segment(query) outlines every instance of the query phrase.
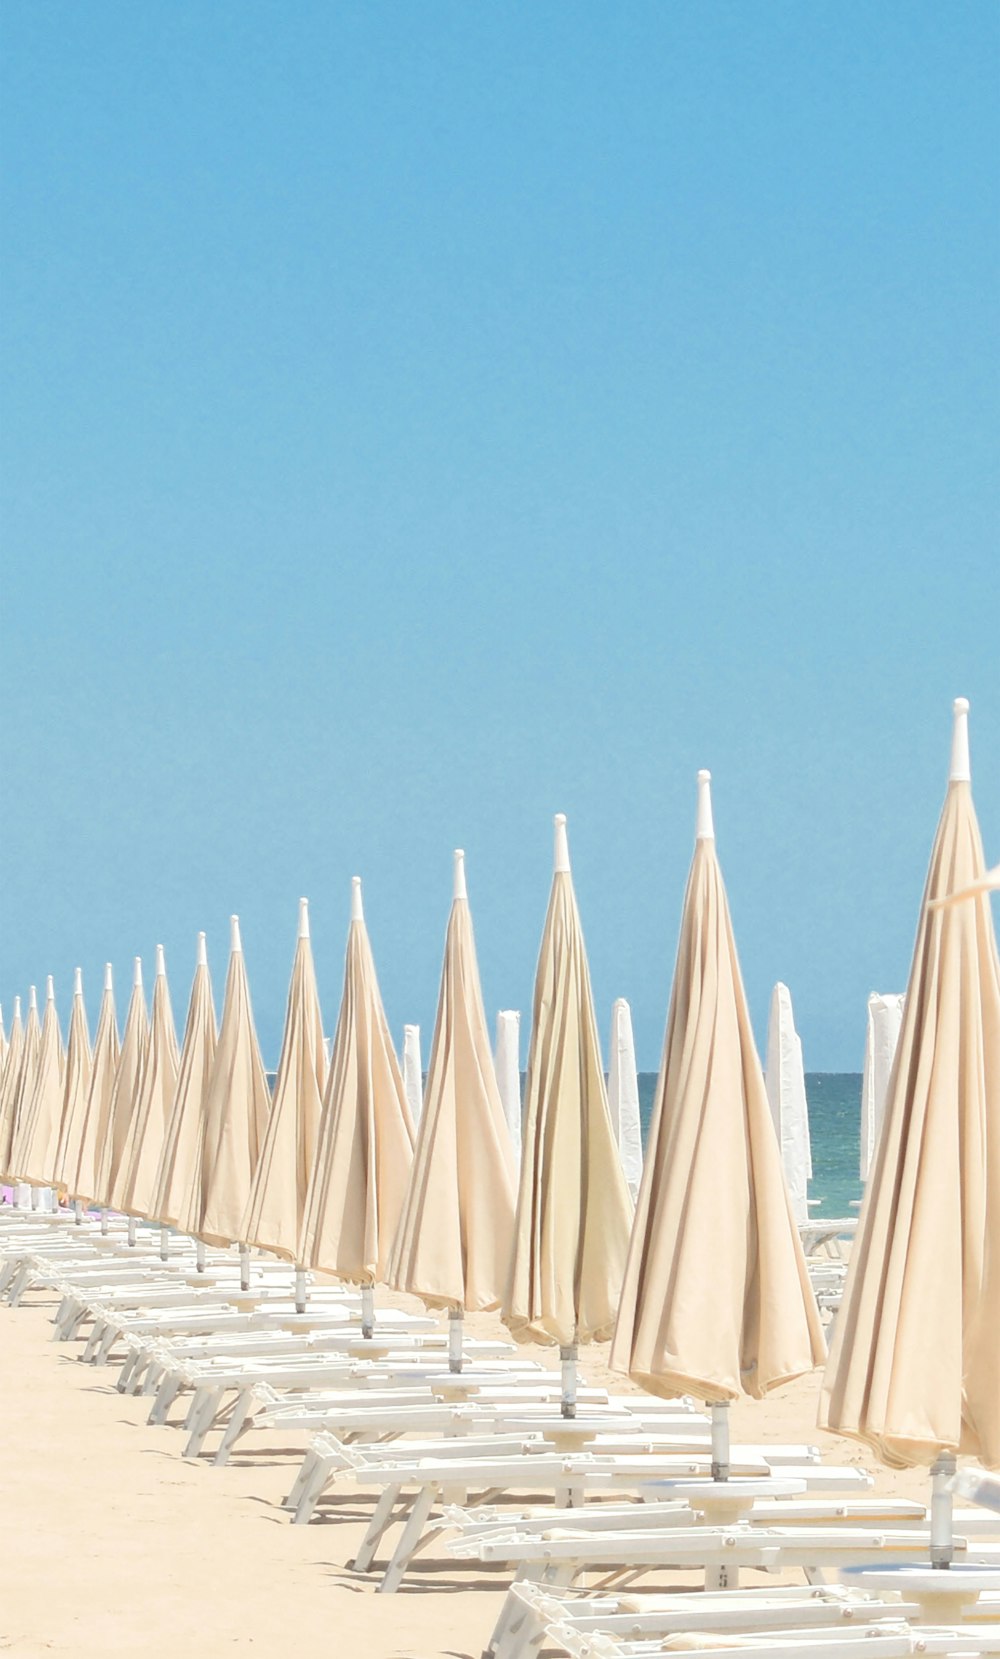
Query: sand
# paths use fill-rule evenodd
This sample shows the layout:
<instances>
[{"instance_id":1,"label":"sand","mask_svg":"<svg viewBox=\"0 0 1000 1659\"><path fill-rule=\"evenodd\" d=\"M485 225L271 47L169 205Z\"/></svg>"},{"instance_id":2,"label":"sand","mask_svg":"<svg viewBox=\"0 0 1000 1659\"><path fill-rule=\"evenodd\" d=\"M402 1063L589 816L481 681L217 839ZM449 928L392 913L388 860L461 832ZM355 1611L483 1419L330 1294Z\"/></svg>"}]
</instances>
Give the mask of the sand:
<instances>
[{"instance_id":1,"label":"sand","mask_svg":"<svg viewBox=\"0 0 1000 1659\"><path fill-rule=\"evenodd\" d=\"M0 1652L18 1655L216 1656L254 1652L281 1655L324 1653L347 1659L477 1659L502 1604L506 1573L455 1561L433 1545L397 1595L376 1595L373 1582L349 1568L373 1499L348 1489L323 1506L322 1519L294 1528L278 1506L298 1467L304 1440L283 1447L262 1431L244 1437L229 1467L183 1461L178 1429L147 1425L149 1400L117 1394L115 1366L97 1370L78 1363L79 1346L51 1342L51 1298L35 1295L18 1309L0 1308L0 1422L3 1426L3 1496L0 1511ZM748 1402L733 1407L733 1441L770 1439L820 1444L826 1462L869 1463L859 1447L815 1430L818 1372L760 1403ZM927 1477L921 1471L877 1472L877 1492L927 1500ZM606 1346L581 1352L581 1373L595 1383L609 1380ZM501 1334L498 1321L483 1315L467 1322L474 1334ZM385 1296L380 1301L415 1307L407 1298Z\"/></svg>"}]
</instances>

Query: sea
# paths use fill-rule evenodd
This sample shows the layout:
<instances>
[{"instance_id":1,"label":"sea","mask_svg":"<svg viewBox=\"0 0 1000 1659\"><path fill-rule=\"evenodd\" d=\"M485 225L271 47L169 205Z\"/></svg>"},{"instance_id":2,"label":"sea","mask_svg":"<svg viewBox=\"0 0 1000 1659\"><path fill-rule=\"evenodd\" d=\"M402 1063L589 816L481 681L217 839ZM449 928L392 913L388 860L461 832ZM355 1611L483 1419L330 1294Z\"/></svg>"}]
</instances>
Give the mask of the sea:
<instances>
[{"instance_id":1,"label":"sea","mask_svg":"<svg viewBox=\"0 0 1000 1659\"><path fill-rule=\"evenodd\" d=\"M860 1145L860 1112L862 1077L860 1073L807 1073L805 1077L813 1174L809 1189L811 1217L816 1219L849 1217L858 1213L855 1207L863 1194L859 1171ZM656 1073L642 1072L638 1076L641 1119L645 1143L652 1111L656 1081Z\"/></svg>"}]
</instances>

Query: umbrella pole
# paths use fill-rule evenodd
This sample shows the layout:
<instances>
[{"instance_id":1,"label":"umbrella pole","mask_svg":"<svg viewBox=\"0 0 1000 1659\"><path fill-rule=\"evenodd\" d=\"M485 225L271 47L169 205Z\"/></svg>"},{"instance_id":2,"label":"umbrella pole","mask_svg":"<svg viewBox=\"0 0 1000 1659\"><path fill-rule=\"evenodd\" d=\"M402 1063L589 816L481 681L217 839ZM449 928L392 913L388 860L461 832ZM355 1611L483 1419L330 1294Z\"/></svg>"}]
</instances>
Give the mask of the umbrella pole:
<instances>
[{"instance_id":1,"label":"umbrella pole","mask_svg":"<svg viewBox=\"0 0 1000 1659\"><path fill-rule=\"evenodd\" d=\"M240 1272L240 1291L247 1291L250 1287L250 1254L248 1245L242 1244L239 1248Z\"/></svg>"},{"instance_id":2,"label":"umbrella pole","mask_svg":"<svg viewBox=\"0 0 1000 1659\"><path fill-rule=\"evenodd\" d=\"M195 1242L196 1252L196 1271L203 1274L206 1270L206 1247L204 1241L198 1238Z\"/></svg>"},{"instance_id":3,"label":"umbrella pole","mask_svg":"<svg viewBox=\"0 0 1000 1659\"><path fill-rule=\"evenodd\" d=\"M305 1314L308 1292L306 1270L301 1267L295 1267L294 1298L295 1310L297 1314Z\"/></svg>"},{"instance_id":4,"label":"umbrella pole","mask_svg":"<svg viewBox=\"0 0 1000 1659\"><path fill-rule=\"evenodd\" d=\"M463 1338L464 1318L463 1309L449 1309L448 1344L449 1372L458 1374L462 1371L463 1359Z\"/></svg>"},{"instance_id":5,"label":"umbrella pole","mask_svg":"<svg viewBox=\"0 0 1000 1659\"><path fill-rule=\"evenodd\" d=\"M168 1260L169 1250L169 1234L168 1229L165 1225L161 1225L159 1236L159 1253L160 1259L164 1262Z\"/></svg>"},{"instance_id":6,"label":"umbrella pole","mask_svg":"<svg viewBox=\"0 0 1000 1659\"><path fill-rule=\"evenodd\" d=\"M137 1225L136 1218L129 1215L127 1227L127 1243L130 1248L134 1247L136 1243Z\"/></svg>"},{"instance_id":7,"label":"umbrella pole","mask_svg":"<svg viewBox=\"0 0 1000 1659\"><path fill-rule=\"evenodd\" d=\"M561 1413L564 1418L576 1418L577 1369L578 1348L576 1342L560 1348L560 1355L562 1375Z\"/></svg>"},{"instance_id":8,"label":"umbrella pole","mask_svg":"<svg viewBox=\"0 0 1000 1659\"><path fill-rule=\"evenodd\" d=\"M109 1218L107 1208L102 1208L100 1216L100 1231L102 1235L107 1236L109 1229Z\"/></svg>"},{"instance_id":9,"label":"umbrella pole","mask_svg":"<svg viewBox=\"0 0 1000 1659\"><path fill-rule=\"evenodd\" d=\"M728 1400L712 1403L711 1414L711 1477L713 1481L727 1481L730 1476L730 1439L729 1406Z\"/></svg>"},{"instance_id":10,"label":"umbrella pole","mask_svg":"<svg viewBox=\"0 0 1000 1659\"><path fill-rule=\"evenodd\" d=\"M373 1286L365 1283L361 1286L362 1338L371 1339L374 1334L374 1303Z\"/></svg>"},{"instance_id":11,"label":"umbrella pole","mask_svg":"<svg viewBox=\"0 0 1000 1659\"><path fill-rule=\"evenodd\" d=\"M930 1547L930 1558L933 1568L948 1569L952 1564L954 1552L953 1527L953 1494L950 1484L956 1470L956 1459L953 1453L941 1452L931 1469L932 1481Z\"/></svg>"},{"instance_id":12,"label":"umbrella pole","mask_svg":"<svg viewBox=\"0 0 1000 1659\"><path fill-rule=\"evenodd\" d=\"M84 1208L82 1200L74 1200L74 1221L77 1226L82 1225L84 1213Z\"/></svg>"}]
</instances>

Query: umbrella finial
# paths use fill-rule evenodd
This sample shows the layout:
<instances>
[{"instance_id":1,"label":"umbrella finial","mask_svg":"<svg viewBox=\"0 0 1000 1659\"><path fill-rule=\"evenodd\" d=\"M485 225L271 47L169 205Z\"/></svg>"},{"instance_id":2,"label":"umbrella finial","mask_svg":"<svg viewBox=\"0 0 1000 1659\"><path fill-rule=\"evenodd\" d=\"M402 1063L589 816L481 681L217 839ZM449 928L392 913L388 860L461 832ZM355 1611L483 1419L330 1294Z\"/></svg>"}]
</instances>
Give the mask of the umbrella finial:
<instances>
[{"instance_id":1,"label":"umbrella finial","mask_svg":"<svg viewBox=\"0 0 1000 1659\"><path fill-rule=\"evenodd\" d=\"M233 914L230 919L230 943L231 953L242 953L242 947L239 917Z\"/></svg>"},{"instance_id":2,"label":"umbrella finial","mask_svg":"<svg viewBox=\"0 0 1000 1659\"><path fill-rule=\"evenodd\" d=\"M133 988L137 989L141 989L143 984L141 958L137 955L134 959Z\"/></svg>"},{"instance_id":3,"label":"umbrella finial","mask_svg":"<svg viewBox=\"0 0 1000 1659\"><path fill-rule=\"evenodd\" d=\"M711 793L711 771L702 769L697 774L698 795L696 829L696 840L715 840Z\"/></svg>"},{"instance_id":4,"label":"umbrella finial","mask_svg":"<svg viewBox=\"0 0 1000 1659\"><path fill-rule=\"evenodd\" d=\"M953 726L949 782L971 782L971 774L968 729L969 700L960 696L953 701Z\"/></svg>"},{"instance_id":5,"label":"umbrella finial","mask_svg":"<svg viewBox=\"0 0 1000 1659\"><path fill-rule=\"evenodd\" d=\"M47 976L46 985L46 999L49 1003L54 1002L55 998L54 993L54 980L51 974Z\"/></svg>"},{"instance_id":6,"label":"umbrella finial","mask_svg":"<svg viewBox=\"0 0 1000 1659\"><path fill-rule=\"evenodd\" d=\"M569 855L566 814L559 813L554 816L554 873L569 873L571 868Z\"/></svg>"},{"instance_id":7,"label":"umbrella finial","mask_svg":"<svg viewBox=\"0 0 1000 1659\"><path fill-rule=\"evenodd\" d=\"M310 931L308 899L302 896L299 901L299 910L298 939L310 939Z\"/></svg>"},{"instance_id":8,"label":"umbrella finial","mask_svg":"<svg viewBox=\"0 0 1000 1659\"><path fill-rule=\"evenodd\" d=\"M352 880L351 916L351 922L363 922L364 916L362 897L362 884L360 876L354 876Z\"/></svg>"},{"instance_id":9,"label":"umbrella finial","mask_svg":"<svg viewBox=\"0 0 1000 1659\"><path fill-rule=\"evenodd\" d=\"M79 966L75 969L74 976L74 987L73 992L74 998L83 996L82 970Z\"/></svg>"},{"instance_id":10,"label":"umbrella finial","mask_svg":"<svg viewBox=\"0 0 1000 1659\"><path fill-rule=\"evenodd\" d=\"M105 992L111 992L113 989L113 971L111 963L106 963L104 975L104 988Z\"/></svg>"},{"instance_id":11,"label":"umbrella finial","mask_svg":"<svg viewBox=\"0 0 1000 1659\"><path fill-rule=\"evenodd\" d=\"M37 1013L37 991L35 985L29 986L29 1012L33 1011Z\"/></svg>"},{"instance_id":12,"label":"umbrella finial","mask_svg":"<svg viewBox=\"0 0 1000 1659\"><path fill-rule=\"evenodd\" d=\"M165 957L163 945L159 944L156 947L156 977L165 977Z\"/></svg>"},{"instance_id":13,"label":"umbrella finial","mask_svg":"<svg viewBox=\"0 0 1000 1659\"><path fill-rule=\"evenodd\" d=\"M18 1021L21 1017L21 1000L20 996L15 996L14 1003L14 1019Z\"/></svg>"},{"instance_id":14,"label":"umbrella finial","mask_svg":"<svg viewBox=\"0 0 1000 1659\"><path fill-rule=\"evenodd\" d=\"M197 940L196 967L207 967L207 956L206 935L204 931L198 933Z\"/></svg>"},{"instance_id":15,"label":"umbrella finial","mask_svg":"<svg viewBox=\"0 0 1000 1659\"><path fill-rule=\"evenodd\" d=\"M454 866L453 900L467 899L467 892L464 861L465 857L464 850L456 849L453 854Z\"/></svg>"}]
</instances>

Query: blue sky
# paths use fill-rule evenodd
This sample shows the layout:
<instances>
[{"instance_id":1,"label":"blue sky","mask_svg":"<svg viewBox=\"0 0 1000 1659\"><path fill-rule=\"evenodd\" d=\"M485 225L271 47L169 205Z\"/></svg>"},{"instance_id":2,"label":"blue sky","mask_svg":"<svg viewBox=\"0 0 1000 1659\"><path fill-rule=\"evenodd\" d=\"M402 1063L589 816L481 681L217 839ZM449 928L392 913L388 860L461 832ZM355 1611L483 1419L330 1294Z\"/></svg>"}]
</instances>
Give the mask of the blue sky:
<instances>
[{"instance_id":1,"label":"blue sky","mask_svg":"<svg viewBox=\"0 0 1000 1659\"><path fill-rule=\"evenodd\" d=\"M551 813L566 811L600 1021L620 994L632 1001L641 1065L657 1065L693 830L695 769L713 768L719 846L755 1022L762 1037L771 984L788 981L811 1068L859 1068L867 992L904 987L928 850L944 790L952 696L970 696L976 794L989 856L1000 857L1000 299L1000 12L989 3L512 4L121 3L8 0L0 11L2 149L2 753L0 998L53 971L64 1009L77 962L95 1008L102 962L115 962L123 1004L130 957L164 942L179 1019L202 927L221 995L229 912L240 912L259 1032L270 1063L277 1051L300 892L309 895L327 1028L335 1020L352 874L362 873L376 962L394 1032L415 1018L430 1036L455 845L464 845L487 1005L528 1008L551 865Z\"/></svg>"}]
</instances>

